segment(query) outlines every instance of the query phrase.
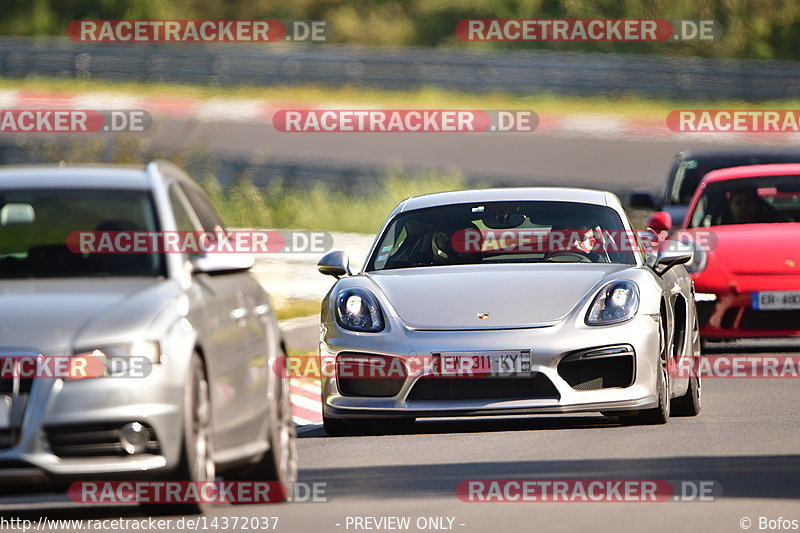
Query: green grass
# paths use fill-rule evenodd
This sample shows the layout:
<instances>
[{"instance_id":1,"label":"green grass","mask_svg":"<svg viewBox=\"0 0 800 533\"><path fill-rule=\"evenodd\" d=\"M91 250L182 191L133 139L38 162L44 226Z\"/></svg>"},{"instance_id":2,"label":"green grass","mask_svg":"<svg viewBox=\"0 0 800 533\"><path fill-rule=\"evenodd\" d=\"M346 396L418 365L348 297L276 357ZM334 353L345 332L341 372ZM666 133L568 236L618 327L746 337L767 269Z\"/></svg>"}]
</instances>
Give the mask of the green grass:
<instances>
[{"instance_id":1,"label":"green grass","mask_svg":"<svg viewBox=\"0 0 800 533\"><path fill-rule=\"evenodd\" d=\"M276 307L276 313L278 320L285 320L293 318L303 317L315 315L319 316L322 303L318 300L294 299L282 300Z\"/></svg>"},{"instance_id":2,"label":"green grass","mask_svg":"<svg viewBox=\"0 0 800 533\"><path fill-rule=\"evenodd\" d=\"M432 172L409 174L394 168L377 179L375 184L357 192L349 193L334 190L322 183L311 184L307 189L288 188L278 181L260 189L247 180L242 180L227 188L222 188L213 177L206 177L200 181L228 226L235 227L259 227L305 229L360 233L376 233L392 209L401 201L409 197L423 194L471 188L460 173L444 173Z\"/></svg>"},{"instance_id":3,"label":"green grass","mask_svg":"<svg viewBox=\"0 0 800 533\"><path fill-rule=\"evenodd\" d=\"M161 96L171 98L249 98L286 104L341 105L362 105L410 108L530 109L540 114L589 113L655 119L663 119L669 111L682 108L794 109L800 106L800 98L755 103L729 100L686 101L669 99L650 99L635 95L608 97L573 97L550 93L523 94L495 93L472 93L432 88L413 90L380 90L362 87L344 87L336 88L313 86L279 87L239 86L226 87L124 82L111 82L100 80L82 80L33 77L19 80L11 79L0 80L0 89L11 90L15 89L58 93L109 92L139 96Z\"/></svg>"}]
</instances>

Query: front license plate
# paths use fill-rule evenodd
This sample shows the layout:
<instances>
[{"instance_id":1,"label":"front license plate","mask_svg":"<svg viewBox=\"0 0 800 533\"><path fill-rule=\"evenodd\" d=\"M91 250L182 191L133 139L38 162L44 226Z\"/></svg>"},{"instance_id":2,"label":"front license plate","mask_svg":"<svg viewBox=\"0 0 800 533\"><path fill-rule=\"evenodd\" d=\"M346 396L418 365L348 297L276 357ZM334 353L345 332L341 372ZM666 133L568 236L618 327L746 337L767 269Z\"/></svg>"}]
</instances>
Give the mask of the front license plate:
<instances>
[{"instance_id":1,"label":"front license plate","mask_svg":"<svg viewBox=\"0 0 800 533\"><path fill-rule=\"evenodd\" d=\"M8 429L11 424L11 398L7 396L0 396L0 429Z\"/></svg>"},{"instance_id":2,"label":"front license plate","mask_svg":"<svg viewBox=\"0 0 800 533\"><path fill-rule=\"evenodd\" d=\"M464 376L477 375L492 375L499 376L529 374L531 369L531 353L529 349L520 351L498 351L476 352L448 352L439 354L437 369L441 375L449 376L458 375Z\"/></svg>"},{"instance_id":3,"label":"front license plate","mask_svg":"<svg viewBox=\"0 0 800 533\"><path fill-rule=\"evenodd\" d=\"M795 310L800 309L800 291L762 291L753 294L753 308L757 310Z\"/></svg>"}]
</instances>

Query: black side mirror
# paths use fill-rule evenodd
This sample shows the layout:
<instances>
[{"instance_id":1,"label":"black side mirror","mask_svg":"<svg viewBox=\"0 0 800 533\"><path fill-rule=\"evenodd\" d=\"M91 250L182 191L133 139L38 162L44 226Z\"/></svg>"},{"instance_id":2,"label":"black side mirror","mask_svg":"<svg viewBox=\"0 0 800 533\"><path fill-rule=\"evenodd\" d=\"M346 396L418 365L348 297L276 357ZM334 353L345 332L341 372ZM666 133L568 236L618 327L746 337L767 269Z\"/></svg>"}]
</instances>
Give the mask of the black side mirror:
<instances>
[{"instance_id":1,"label":"black side mirror","mask_svg":"<svg viewBox=\"0 0 800 533\"><path fill-rule=\"evenodd\" d=\"M343 276L347 276L351 275L349 264L349 257L344 251L332 251L322 257L318 263L318 269L321 274L333 276L338 279Z\"/></svg>"}]
</instances>

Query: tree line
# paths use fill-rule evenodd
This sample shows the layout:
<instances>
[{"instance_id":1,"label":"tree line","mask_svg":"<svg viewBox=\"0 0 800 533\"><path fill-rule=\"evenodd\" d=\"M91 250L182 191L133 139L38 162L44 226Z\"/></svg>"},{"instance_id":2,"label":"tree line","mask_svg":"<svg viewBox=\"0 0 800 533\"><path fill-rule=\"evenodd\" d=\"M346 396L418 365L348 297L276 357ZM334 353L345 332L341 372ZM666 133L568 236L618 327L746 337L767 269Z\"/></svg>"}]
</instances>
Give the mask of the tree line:
<instances>
[{"instance_id":1,"label":"tree line","mask_svg":"<svg viewBox=\"0 0 800 533\"><path fill-rule=\"evenodd\" d=\"M675 56L772 59L800 59L800 3L796 0L283 0L3 0L0 4L0 35L49 36L65 35L68 23L78 19L245 19L324 20L330 25L332 42L360 45L451 47L519 49L539 49L631 53L648 53ZM455 35L455 27L459 20L475 18L581 18L646 18L715 20L723 32L714 41L671 42L542 43L524 42L464 42Z\"/></svg>"}]
</instances>

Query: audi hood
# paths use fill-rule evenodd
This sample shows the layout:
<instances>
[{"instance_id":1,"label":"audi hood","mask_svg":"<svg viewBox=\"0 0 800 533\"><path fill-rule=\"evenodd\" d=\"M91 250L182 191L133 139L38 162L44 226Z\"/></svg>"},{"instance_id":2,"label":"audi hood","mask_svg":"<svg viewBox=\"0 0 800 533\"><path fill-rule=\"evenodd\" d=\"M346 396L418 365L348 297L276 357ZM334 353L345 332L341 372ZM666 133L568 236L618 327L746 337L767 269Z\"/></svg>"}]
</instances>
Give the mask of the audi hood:
<instances>
[{"instance_id":1,"label":"audi hood","mask_svg":"<svg viewBox=\"0 0 800 533\"><path fill-rule=\"evenodd\" d=\"M64 355L77 343L103 340L118 341L122 335L132 338L144 334L165 304L176 296L178 287L176 283L155 278L102 278L95 279L62 278L58 279L0 280L0 296L4 302L0 309L0 347L13 349L30 348L51 355Z\"/></svg>"}]
</instances>

